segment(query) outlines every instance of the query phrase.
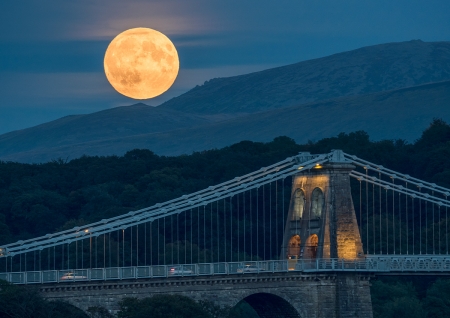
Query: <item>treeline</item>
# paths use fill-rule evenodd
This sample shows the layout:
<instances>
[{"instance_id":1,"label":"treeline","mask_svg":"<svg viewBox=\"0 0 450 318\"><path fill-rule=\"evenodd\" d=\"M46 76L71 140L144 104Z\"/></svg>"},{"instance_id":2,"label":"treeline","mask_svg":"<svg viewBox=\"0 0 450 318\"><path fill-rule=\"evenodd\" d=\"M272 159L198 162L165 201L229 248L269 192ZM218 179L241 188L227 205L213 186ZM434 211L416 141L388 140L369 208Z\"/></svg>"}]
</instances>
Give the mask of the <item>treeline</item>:
<instances>
[{"instance_id":1,"label":"treeline","mask_svg":"<svg viewBox=\"0 0 450 318\"><path fill-rule=\"evenodd\" d=\"M287 137L279 137L268 143L244 141L225 148L206 151L175 157L159 156L148 150L133 150L120 157L116 156L100 157L84 157L66 162L61 159L43 164L25 164L10 162L0 162L0 245L22 239L26 239L108 218L175 198L226 181L297 154L301 151L308 151L312 153L325 153L335 148L403 173L450 188L450 126L441 120L434 120L417 141L411 144L401 140L371 141L367 133L360 131L348 134L342 133L335 137L300 145Z\"/></svg>"},{"instance_id":2,"label":"treeline","mask_svg":"<svg viewBox=\"0 0 450 318\"><path fill-rule=\"evenodd\" d=\"M372 282L371 291L374 318L396 318L400 317L417 318L433 318L450 317L450 279L436 279L436 277L423 277L417 276L415 277L396 277L384 278L381 280Z\"/></svg>"},{"instance_id":3,"label":"treeline","mask_svg":"<svg viewBox=\"0 0 450 318\"><path fill-rule=\"evenodd\" d=\"M32 238L62 229L66 229L122 214L134 210L146 207L194 192L247 173L294 155L306 148L285 137L280 137L269 143L257 143L246 141L218 150L213 150L175 157L158 156L148 150L133 150L120 157L115 156L103 157L85 157L67 162L59 160L43 164L26 164L7 162L0 162L0 245L21 239Z\"/></svg>"},{"instance_id":4,"label":"treeline","mask_svg":"<svg viewBox=\"0 0 450 318\"><path fill-rule=\"evenodd\" d=\"M37 290L29 287L16 286L0 279L0 317L19 318L63 317L70 318L88 318L88 316L80 309L64 301L50 301L44 300Z\"/></svg>"}]
</instances>

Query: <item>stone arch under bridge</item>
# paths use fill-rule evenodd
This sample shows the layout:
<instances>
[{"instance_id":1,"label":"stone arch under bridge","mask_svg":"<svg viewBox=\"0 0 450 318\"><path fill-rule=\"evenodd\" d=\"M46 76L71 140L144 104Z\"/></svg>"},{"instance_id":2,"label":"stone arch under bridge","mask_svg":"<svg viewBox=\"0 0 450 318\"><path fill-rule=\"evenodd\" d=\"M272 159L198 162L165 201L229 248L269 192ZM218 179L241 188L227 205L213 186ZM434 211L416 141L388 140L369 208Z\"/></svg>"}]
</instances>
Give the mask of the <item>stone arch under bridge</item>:
<instances>
[{"instance_id":1,"label":"stone arch under bridge","mask_svg":"<svg viewBox=\"0 0 450 318\"><path fill-rule=\"evenodd\" d=\"M243 300L250 304L259 315L265 310L277 313L281 317L347 317L351 316L372 317L372 311L369 284L371 276L367 274L344 273L310 274L301 274L294 272L283 272L285 273L244 274L238 277L225 275L188 277L178 277L158 279L60 283L52 285L40 285L39 289L44 298L51 300L64 300L84 310L94 306L102 306L113 312L118 311L118 302L125 297L144 298L159 294L176 294L189 297L197 301L202 300L208 300L219 306L229 306L233 307Z\"/></svg>"},{"instance_id":2,"label":"stone arch under bridge","mask_svg":"<svg viewBox=\"0 0 450 318\"><path fill-rule=\"evenodd\" d=\"M234 308L234 314L238 314L239 317L246 317L250 316L249 313L253 314L252 317L269 318L277 317L280 318L299 318L301 317L299 313L287 300L280 296L276 295L272 293L254 293L241 300ZM241 305L247 304L247 308ZM250 309L251 311L247 310Z\"/></svg>"}]
</instances>

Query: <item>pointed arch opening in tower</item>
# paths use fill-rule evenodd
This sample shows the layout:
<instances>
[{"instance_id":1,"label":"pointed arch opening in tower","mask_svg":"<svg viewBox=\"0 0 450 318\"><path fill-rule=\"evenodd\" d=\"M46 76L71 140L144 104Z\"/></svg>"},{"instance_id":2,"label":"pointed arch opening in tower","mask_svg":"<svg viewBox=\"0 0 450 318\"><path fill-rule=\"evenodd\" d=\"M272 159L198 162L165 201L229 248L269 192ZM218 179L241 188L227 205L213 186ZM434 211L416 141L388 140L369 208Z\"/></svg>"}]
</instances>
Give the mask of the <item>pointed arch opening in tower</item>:
<instances>
[{"instance_id":1,"label":"pointed arch opening in tower","mask_svg":"<svg viewBox=\"0 0 450 318\"><path fill-rule=\"evenodd\" d=\"M314 259L317 257L318 241L318 236L315 234L311 234L306 241L304 252L304 258L307 258Z\"/></svg>"},{"instance_id":2,"label":"pointed arch opening in tower","mask_svg":"<svg viewBox=\"0 0 450 318\"><path fill-rule=\"evenodd\" d=\"M303 217L303 213L305 204L305 196L303 190L297 188L294 194L294 200L292 218L293 221L299 220Z\"/></svg>"},{"instance_id":3,"label":"pointed arch opening in tower","mask_svg":"<svg viewBox=\"0 0 450 318\"><path fill-rule=\"evenodd\" d=\"M314 219L318 219L322 217L322 213L324 202L324 196L322 190L319 188L315 188L312 193L311 198L311 218Z\"/></svg>"},{"instance_id":4,"label":"pointed arch opening in tower","mask_svg":"<svg viewBox=\"0 0 450 318\"><path fill-rule=\"evenodd\" d=\"M299 235L293 235L290 239L288 245L288 249L287 258L290 259L298 259L300 254L300 248L301 240Z\"/></svg>"}]
</instances>

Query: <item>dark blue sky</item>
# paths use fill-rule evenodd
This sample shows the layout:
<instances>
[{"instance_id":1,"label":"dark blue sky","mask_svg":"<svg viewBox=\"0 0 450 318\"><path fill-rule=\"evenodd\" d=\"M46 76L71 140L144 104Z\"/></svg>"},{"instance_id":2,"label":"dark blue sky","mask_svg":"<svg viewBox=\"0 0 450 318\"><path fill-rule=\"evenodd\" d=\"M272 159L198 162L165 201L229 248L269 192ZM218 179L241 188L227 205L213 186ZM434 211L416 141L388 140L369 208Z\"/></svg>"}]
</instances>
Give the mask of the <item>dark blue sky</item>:
<instances>
[{"instance_id":1,"label":"dark blue sky","mask_svg":"<svg viewBox=\"0 0 450 318\"><path fill-rule=\"evenodd\" d=\"M211 78L237 75L324 56L369 45L417 39L425 41L450 41L450 1L446 0L317 0L313 1L299 0L228 0L224 1L204 0L80 0L74 1L44 0L0 1L0 133L25 128L72 114L88 113L138 102L120 95L108 84L103 71L103 56L108 44L119 33L132 27L149 27L166 34L176 46L180 57L180 72L174 86L160 97L142 102L152 105L158 105Z\"/></svg>"}]
</instances>

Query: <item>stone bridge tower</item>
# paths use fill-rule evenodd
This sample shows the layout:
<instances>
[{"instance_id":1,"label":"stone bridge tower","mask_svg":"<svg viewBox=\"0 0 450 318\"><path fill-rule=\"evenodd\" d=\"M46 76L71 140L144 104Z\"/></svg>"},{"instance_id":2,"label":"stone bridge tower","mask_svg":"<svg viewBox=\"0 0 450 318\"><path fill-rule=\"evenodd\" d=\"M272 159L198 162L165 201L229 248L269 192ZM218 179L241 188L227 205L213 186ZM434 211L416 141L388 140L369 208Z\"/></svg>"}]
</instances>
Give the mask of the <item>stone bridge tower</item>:
<instances>
[{"instance_id":1,"label":"stone bridge tower","mask_svg":"<svg viewBox=\"0 0 450 318\"><path fill-rule=\"evenodd\" d=\"M349 172L355 168L345 160L341 150L335 150L328 161L305 171L301 171L293 177L290 205L284 233L283 243L280 258L294 260L298 259L335 258L353 260L364 256L360 235L351 194Z\"/></svg>"}]
</instances>

